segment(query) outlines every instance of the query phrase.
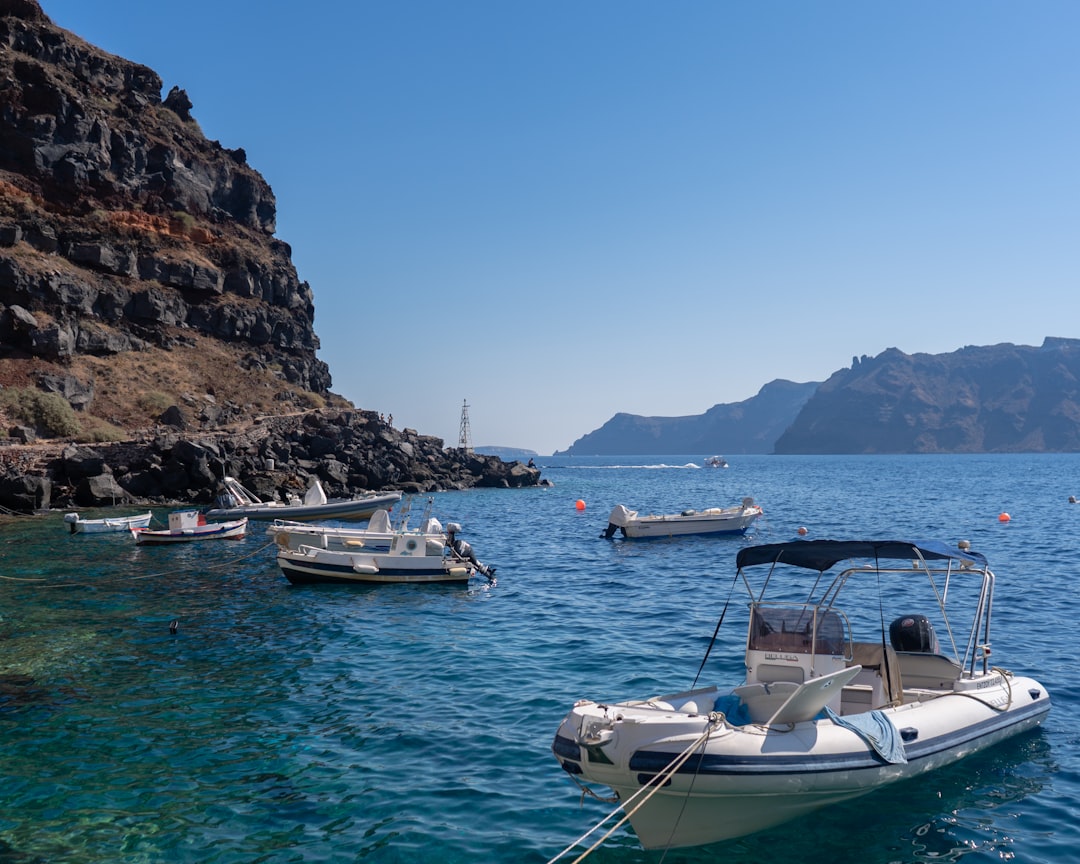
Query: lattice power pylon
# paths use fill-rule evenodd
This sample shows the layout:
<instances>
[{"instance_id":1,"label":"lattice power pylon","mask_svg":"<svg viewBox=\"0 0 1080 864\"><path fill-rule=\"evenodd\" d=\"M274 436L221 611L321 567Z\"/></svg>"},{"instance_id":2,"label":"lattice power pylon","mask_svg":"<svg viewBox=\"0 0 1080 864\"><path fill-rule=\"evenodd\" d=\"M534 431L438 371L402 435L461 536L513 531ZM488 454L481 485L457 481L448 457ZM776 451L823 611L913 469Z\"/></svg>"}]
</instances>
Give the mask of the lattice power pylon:
<instances>
[{"instance_id":1,"label":"lattice power pylon","mask_svg":"<svg viewBox=\"0 0 1080 864\"><path fill-rule=\"evenodd\" d=\"M462 409L459 432L459 438L458 447L472 453L471 434L470 423L468 413L468 407L467 400L464 400Z\"/></svg>"}]
</instances>

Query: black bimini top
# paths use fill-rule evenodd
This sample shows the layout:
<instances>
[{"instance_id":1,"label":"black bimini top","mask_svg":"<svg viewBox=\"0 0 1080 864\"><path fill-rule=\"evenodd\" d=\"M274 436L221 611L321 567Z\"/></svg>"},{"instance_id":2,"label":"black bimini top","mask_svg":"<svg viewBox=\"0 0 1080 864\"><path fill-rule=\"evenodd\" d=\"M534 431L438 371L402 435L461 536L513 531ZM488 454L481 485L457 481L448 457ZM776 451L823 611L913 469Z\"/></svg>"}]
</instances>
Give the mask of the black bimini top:
<instances>
[{"instance_id":1,"label":"black bimini top","mask_svg":"<svg viewBox=\"0 0 1080 864\"><path fill-rule=\"evenodd\" d=\"M757 545L743 548L738 552L736 562L738 568L771 563L781 563L823 572L838 563L849 559L892 560L911 560L920 556L928 560L951 560L964 567L988 567L988 562L982 554L952 547L938 541L875 540L871 541L798 540L782 543Z\"/></svg>"}]
</instances>

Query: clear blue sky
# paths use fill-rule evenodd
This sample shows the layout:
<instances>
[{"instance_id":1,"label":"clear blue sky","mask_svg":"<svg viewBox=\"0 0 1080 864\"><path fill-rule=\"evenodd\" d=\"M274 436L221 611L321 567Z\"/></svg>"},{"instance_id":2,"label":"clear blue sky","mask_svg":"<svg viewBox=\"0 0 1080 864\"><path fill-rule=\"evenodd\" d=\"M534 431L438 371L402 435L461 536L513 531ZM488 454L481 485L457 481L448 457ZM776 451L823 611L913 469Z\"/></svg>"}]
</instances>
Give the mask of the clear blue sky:
<instances>
[{"instance_id":1,"label":"clear blue sky","mask_svg":"<svg viewBox=\"0 0 1080 864\"><path fill-rule=\"evenodd\" d=\"M317 333L337 391L362 407L393 414L395 423L457 443L462 402L468 400L473 444L525 447L546 454L566 447L619 412L656 416L698 415L715 404L745 400L772 379L822 380L859 354L937 352L1004 342L1037 346L1046 335L1079 337L1080 292L1080 3L958 0L951 2L535 0L288 2L281 0L41 0L52 21L104 49L148 66L188 93L205 136L245 152L277 194L279 238L291 244L296 269L315 291Z\"/></svg>"}]
</instances>

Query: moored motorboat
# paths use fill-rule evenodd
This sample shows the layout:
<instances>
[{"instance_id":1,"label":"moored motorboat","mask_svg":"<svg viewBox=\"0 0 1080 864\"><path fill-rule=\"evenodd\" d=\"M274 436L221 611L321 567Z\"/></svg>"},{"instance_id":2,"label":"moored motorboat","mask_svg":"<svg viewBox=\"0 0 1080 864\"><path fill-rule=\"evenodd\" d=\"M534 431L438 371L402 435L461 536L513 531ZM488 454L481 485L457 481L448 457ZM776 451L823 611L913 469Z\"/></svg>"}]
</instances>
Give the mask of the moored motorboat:
<instances>
[{"instance_id":1,"label":"moored motorboat","mask_svg":"<svg viewBox=\"0 0 1080 864\"><path fill-rule=\"evenodd\" d=\"M700 510L685 510L675 514L643 515L622 505L616 505L609 515L609 523L602 536L610 538L619 530L625 538L637 539L665 537L699 534L744 534L763 513L762 508L750 497L745 497L738 506Z\"/></svg>"},{"instance_id":2,"label":"moored motorboat","mask_svg":"<svg viewBox=\"0 0 1080 864\"><path fill-rule=\"evenodd\" d=\"M279 545L277 560L284 576L293 584L348 583L466 583L479 574L493 584L496 569L478 562L468 542L456 536L461 527L450 522L445 533L423 533L405 530L393 532L386 551L372 551L361 548L347 548L337 549L301 544L295 548Z\"/></svg>"},{"instance_id":3,"label":"moored motorboat","mask_svg":"<svg viewBox=\"0 0 1080 864\"><path fill-rule=\"evenodd\" d=\"M235 478L227 476L222 479L222 489L217 498L215 507L206 511L206 517L213 519L233 519L244 517L256 520L273 520L277 519L303 521L316 520L368 520L377 510L391 507L400 500L402 492L397 491L372 493L349 499L328 499L319 480L314 480L302 499L296 496L287 502L273 501L263 501Z\"/></svg>"},{"instance_id":4,"label":"moored motorboat","mask_svg":"<svg viewBox=\"0 0 1080 864\"><path fill-rule=\"evenodd\" d=\"M737 576L750 596L745 657L746 679L734 687L711 686L621 703L580 700L563 719L552 746L561 767L580 784L597 783L613 788L643 846L652 848L702 845L745 835L946 765L1040 724L1050 709L1050 697L1041 683L990 664L990 629L995 577L982 554L934 543L821 540L745 547L737 555ZM856 622L881 621L865 642L853 639L851 621L839 604L841 593L864 602L866 608L849 607ZM885 608L905 608L916 601L927 614L901 614L885 630ZM972 615L966 640L951 623L949 609ZM849 562L830 579L824 574L840 562ZM936 635L940 631L949 642L944 652ZM807 600L793 603L793 588ZM785 600L766 599L766 588ZM794 582L787 575L810 572Z\"/></svg>"},{"instance_id":5,"label":"moored motorboat","mask_svg":"<svg viewBox=\"0 0 1080 864\"><path fill-rule=\"evenodd\" d=\"M158 545L216 539L241 539L245 536L248 522L247 518L221 522L207 522L202 512L193 511L176 511L169 514L169 528L157 530L142 528L132 529L131 533L138 545Z\"/></svg>"},{"instance_id":6,"label":"moored motorboat","mask_svg":"<svg viewBox=\"0 0 1080 864\"><path fill-rule=\"evenodd\" d=\"M83 533L108 533L128 531L134 528L144 528L149 526L153 515L149 511L141 514L93 519L83 519L79 513L73 512L64 515L64 521L72 534Z\"/></svg>"}]
</instances>

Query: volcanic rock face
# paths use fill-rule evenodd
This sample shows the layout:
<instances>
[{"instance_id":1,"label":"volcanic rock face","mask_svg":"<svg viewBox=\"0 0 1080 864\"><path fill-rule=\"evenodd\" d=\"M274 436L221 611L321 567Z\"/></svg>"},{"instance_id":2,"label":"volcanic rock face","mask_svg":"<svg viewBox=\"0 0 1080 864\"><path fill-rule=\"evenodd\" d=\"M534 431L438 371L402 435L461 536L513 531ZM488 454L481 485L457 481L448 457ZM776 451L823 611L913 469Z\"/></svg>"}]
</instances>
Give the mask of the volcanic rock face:
<instances>
[{"instance_id":1,"label":"volcanic rock face","mask_svg":"<svg viewBox=\"0 0 1080 864\"><path fill-rule=\"evenodd\" d=\"M103 52L51 23L34 0L0 0L0 360L33 357L62 362L81 356L106 356L155 348L169 350L187 330L233 344L251 369L273 366L286 381L305 391L325 394L330 384L329 368L315 357L314 306L311 288L298 279L287 243L274 239L276 203L268 183L247 164L243 150L231 150L205 138L192 116L188 95L175 86L163 101L161 79L153 70Z\"/></svg>"},{"instance_id":2,"label":"volcanic rock face","mask_svg":"<svg viewBox=\"0 0 1080 864\"><path fill-rule=\"evenodd\" d=\"M876 357L854 358L851 369L839 370L823 383L775 445L776 454L1043 452L1074 452L1080 449L1080 340L1048 337L1040 347L1012 345L969 346L947 355L906 354L892 347Z\"/></svg>"},{"instance_id":3,"label":"volcanic rock face","mask_svg":"<svg viewBox=\"0 0 1080 864\"><path fill-rule=\"evenodd\" d=\"M317 477L334 497L390 487L410 493L481 486L507 488L540 484L539 471L461 450L444 450L441 439L396 429L329 392L330 370L316 358L313 291L298 279L287 244L274 238L276 206L269 184L247 164L245 153L206 139L192 116L192 100L177 86L161 98L162 80L153 70L108 54L54 26L34 0L0 0L0 421L11 397L36 405L39 415L51 414L51 430L8 421L0 436L0 446L0 507L21 511L136 501L209 503L223 473L238 477L268 499L306 488ZM80 443L99 442L92 448L35 440L66 424L64 409L83 418ZM86 438L89 418L100 437Z\"/></svg>"}]
</instances>

